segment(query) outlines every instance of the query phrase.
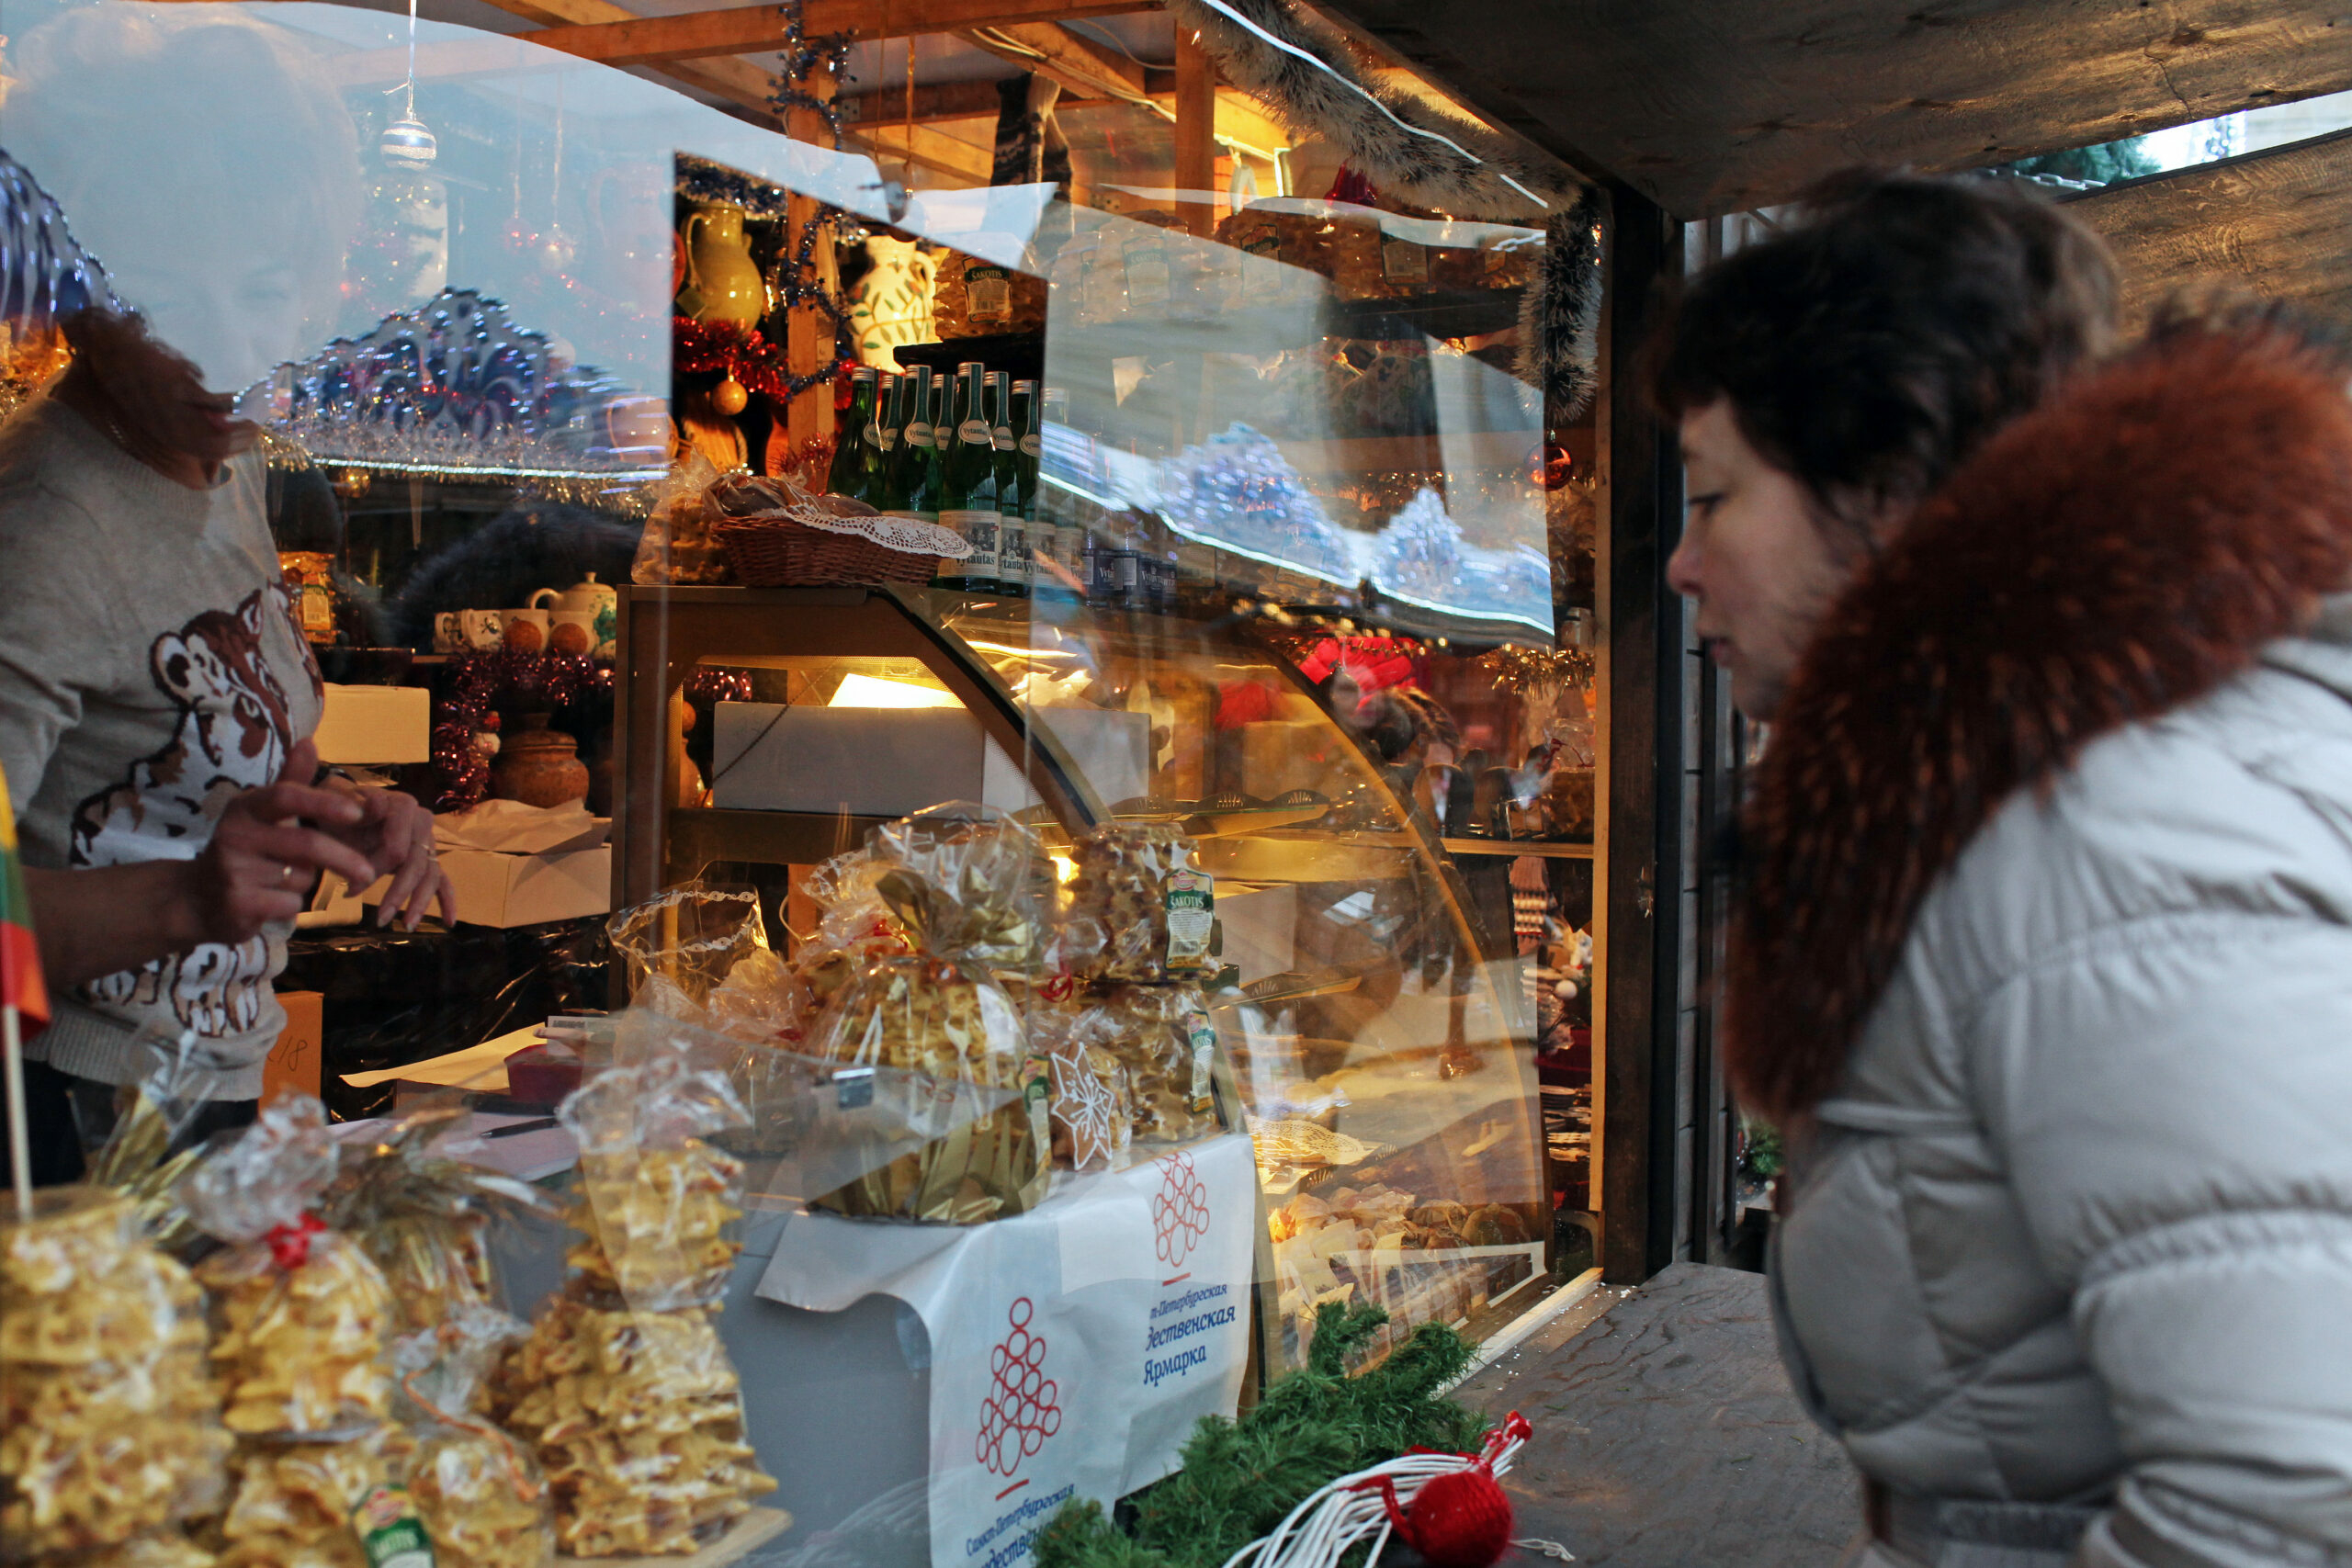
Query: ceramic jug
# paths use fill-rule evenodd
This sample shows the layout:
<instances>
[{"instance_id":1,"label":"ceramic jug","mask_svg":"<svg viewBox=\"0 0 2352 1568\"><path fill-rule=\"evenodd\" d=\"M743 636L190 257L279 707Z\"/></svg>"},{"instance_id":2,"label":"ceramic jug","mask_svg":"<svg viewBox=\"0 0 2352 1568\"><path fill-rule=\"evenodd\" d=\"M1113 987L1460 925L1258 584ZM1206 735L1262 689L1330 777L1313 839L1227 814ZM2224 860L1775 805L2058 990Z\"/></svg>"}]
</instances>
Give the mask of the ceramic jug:
<instances>
[{"instance_id":1,"label":"ceramic jug","mask_svg":"<svg viewBox=\"0 0 2352 1568\"><path fill-rule=\"evenodd\" d=\"M744 209L729 202L697 206L680 227L686 263L684 283L676 295L677 312L698 321L726 321L748 328L755 324L765 312L765 286L750 253L743 230Z\"/></svg>"},{"instance_id":2,"label":"ceramic jug","mask_svg":"<svg viewBox=\"0 0 2352 1568\"><path fill-rule=\"evenodd\" d=\"M616 632L617 592L613 586L597 581L596 574L591 570L581 582L560 592L551 588L539 589L529 597L529 607L549 609L553 622L571 621L592 632L590 650L609 656Z\"/></svg>"},{"instance_id":3,"label":"ceramic jug","mask_svg":"<svg viewBox=\"0 0 2352 1568\"><path fill-rule=\"evenodd\" d=\"M549 728L549 715L533 712L522 716L520 728L506 735L491 770L492 795L541 807L554 807L585 797L589 784L589 769L578 758L573 736Z\"/></svg>"}]
</instances>

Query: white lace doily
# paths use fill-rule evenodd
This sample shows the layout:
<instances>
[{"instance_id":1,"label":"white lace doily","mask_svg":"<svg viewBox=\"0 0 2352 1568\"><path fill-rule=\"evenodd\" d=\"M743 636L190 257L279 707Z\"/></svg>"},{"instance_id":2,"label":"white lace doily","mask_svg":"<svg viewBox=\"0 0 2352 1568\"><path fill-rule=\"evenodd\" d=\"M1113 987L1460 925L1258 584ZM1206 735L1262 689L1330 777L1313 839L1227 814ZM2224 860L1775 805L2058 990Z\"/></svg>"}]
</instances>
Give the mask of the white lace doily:
<instances>
[{"instance_id":1,"label":"white lace doily","mask_svg":"<svg viewBox=\"0 0 2352 1568\"><path fill-rule=\"evenodd\" d=\"M970 556L971 545L953 529L915 519L879 514L856 502L844 502L830 497L817 497L782 508L783 514L807 525L825 531L861 536L884 547L909 554L961 558Z\"/></svg>"}]
</instances>

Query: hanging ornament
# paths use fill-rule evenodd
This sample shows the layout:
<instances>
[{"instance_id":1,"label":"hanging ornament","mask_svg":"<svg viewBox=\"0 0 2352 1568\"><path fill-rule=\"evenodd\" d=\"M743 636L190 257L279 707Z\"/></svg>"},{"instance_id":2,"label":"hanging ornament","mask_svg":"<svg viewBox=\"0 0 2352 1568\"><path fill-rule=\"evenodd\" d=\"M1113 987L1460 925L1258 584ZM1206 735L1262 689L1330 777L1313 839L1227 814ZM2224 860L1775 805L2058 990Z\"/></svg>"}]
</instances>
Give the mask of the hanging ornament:
<instances>
[{"instance_id":1,"label":"hanging ornament","mask_svg":"<svg viewBox=\"0 0 2352 1568\"><path fill-rule=\"evenodd\" d=\"M389 166L418 173L431 166L438 154L435 137L415 114L414 80L417 17L415 0L409 0L408 70L402 85L390 91L404 93L403 113L387 127L379 143L379 155Z\"/></svg>"},{"instance_id":2,"label":"hanging ornament","mask_svg":"<svg viewBox=\"0 0 2352 1568\"><path fill-rule=\"evenodd\" d=\"M741 413L748 405L749 394L745 387L730 374L713 389L711 396L713 406L722 414L731 416Z\"/></svg>"}]
</instances>

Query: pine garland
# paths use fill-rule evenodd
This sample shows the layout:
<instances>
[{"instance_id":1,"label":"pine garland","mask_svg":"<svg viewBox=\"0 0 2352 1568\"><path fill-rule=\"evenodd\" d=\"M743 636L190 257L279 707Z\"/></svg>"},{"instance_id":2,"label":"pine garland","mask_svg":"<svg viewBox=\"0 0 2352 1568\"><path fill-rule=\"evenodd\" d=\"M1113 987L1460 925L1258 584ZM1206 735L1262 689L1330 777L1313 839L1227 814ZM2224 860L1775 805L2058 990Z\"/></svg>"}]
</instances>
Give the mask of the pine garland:
<instances>
[{"instance_id":1,"label":"pine garland","mask_svg":"<svg viewBox=\"0 0 2352 1568\"><path fill-rule=\"evenodd\" d=\"M1388 1320L1383 1308L1327 1303L1318 1312L1307 1367L1276 1383L1239 1419L1204 1418L1182 1450L1183 1469L1134 1495L1120 1510L1133 1521L1125 1530L1092 1502L1067 1505L1041 1532L1035 1545L1035 1568L1219 1568L1239 1549L1272 1530L1294 1507L1316 1490L1340 1476L1419 1449L1458 1452L1476 1450L1490 1424L1486 1417L1438 1395L1471 1362L1473 1348L1445 1324L1424 1323L1380 1365L1356 1377L1345 1374L1346 1359Z\"/></svg>"}]
</instances>

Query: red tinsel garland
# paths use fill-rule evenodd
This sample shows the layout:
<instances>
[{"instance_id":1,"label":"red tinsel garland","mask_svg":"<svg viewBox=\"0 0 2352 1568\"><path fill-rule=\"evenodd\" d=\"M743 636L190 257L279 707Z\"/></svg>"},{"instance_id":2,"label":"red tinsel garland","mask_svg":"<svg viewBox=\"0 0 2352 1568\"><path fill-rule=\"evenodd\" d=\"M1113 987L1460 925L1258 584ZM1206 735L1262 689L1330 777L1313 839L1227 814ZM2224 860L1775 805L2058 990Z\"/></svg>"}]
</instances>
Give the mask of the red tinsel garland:
<instances>
[{"instance_id":1,"label":"red tinsel garland","mask_svg":"<svg viewBox=\"0 0 2352 1568\"><path fill-rule=\"evenodd\" d=\"M435 707L431 765L436 776L429 785L431 808L436 812L461 811L480 803L489 789L489 762L473 748L473 734L494 710L553 711L571 707L590 693L610 694L614 679L612 668L574 654L537 654L503 648L452 655Z\"/></svg>"},{"instance_id":2,"label":"red tinsel garland","mask_svg":"<svg viewBox=\"0 0 2352 1568\"><path fill-rule=\"evenodd\" d=\"M756 328L745 328L727 321L699 321L684 317L673 317L673 370L682 373L724 372L751 391L782 400L790 397L792 378L785 345L769 343Z\"/></svg>"}]
</instances>

